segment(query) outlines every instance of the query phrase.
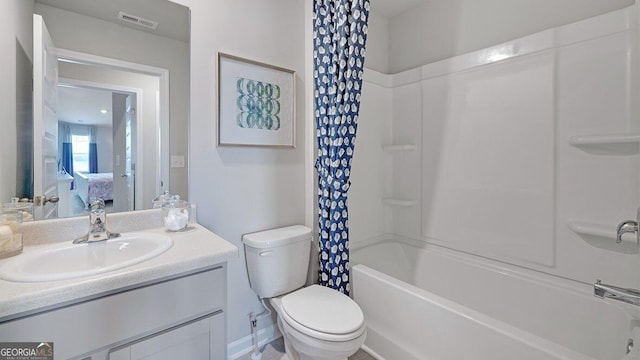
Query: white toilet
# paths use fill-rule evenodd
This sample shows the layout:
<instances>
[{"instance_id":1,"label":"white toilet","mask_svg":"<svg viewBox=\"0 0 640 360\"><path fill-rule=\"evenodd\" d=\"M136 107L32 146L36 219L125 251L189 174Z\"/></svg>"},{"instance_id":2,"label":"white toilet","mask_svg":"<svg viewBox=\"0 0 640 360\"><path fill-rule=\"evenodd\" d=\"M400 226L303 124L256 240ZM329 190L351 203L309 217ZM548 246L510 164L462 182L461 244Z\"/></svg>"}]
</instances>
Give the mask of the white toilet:
<instances>
[{"instance_id":1,"label":"white toilet","mask_svg":"<svg viewBox=\"0 0 640 360\"><path fill-rule=\"evenodd\" d=\"M246 259L251 288L262 298L268 298L277 313L278 326L284 337L286 353L282 360L345 360L359 349L364 342L366 335L363 313L357 304L349 297L337 291L318 285L304 287L306 282L312 236L312 231L308 227L298 225L244 235L242 239L245 246Z\"/></svg>"}]
</instances>

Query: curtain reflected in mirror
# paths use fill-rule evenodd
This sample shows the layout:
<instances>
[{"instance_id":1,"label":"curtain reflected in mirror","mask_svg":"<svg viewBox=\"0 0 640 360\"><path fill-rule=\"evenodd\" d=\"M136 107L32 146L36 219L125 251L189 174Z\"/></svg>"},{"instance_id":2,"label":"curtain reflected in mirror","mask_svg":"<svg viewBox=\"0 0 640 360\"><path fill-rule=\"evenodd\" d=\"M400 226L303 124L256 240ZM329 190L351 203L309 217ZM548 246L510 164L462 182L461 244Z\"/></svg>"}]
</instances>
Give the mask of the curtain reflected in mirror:
<instances>
[{"instance_id":1,"label":"curtain reflected in mirror","mask_svg":"<svg viewBox=\"0 0 640 360\"><path fill-rule=\"evenodd\" d=\"M62 143L61 158L61 162L59 171L62 173L72 174L74 173L73 160L72 136L71 129L69 123L59 122L59 130L60 142ZM74 189L73 181L70 186L70 190Z\"/></svg>"}]
</instances>

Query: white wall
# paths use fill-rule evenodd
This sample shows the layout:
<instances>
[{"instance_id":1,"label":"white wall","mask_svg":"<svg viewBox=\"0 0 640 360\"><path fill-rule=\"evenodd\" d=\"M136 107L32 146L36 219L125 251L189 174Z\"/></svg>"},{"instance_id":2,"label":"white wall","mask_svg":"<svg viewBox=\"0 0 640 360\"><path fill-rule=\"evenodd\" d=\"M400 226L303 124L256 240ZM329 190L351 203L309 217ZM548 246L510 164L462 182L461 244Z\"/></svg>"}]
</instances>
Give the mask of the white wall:
<instances>
[{"instance_id":1,"label":"white wall","mask_svg":"<svg viewBox=\"0 0 640 360\"><path fill-rule=\"evenodd\" d=\"M635 239L628 238L621 244L615 244L615 227L618 222L633 217L640 200L638 181L640 153L637 144L627 146L614 140L601 146L572 146L569 140L577 136L597 136L613 134L637 134L640 105L636 100L639 91L637 10L632 7L467 54L423 66L415 70L388 76L364 72L381 84L393 84L390 94L380 93L362 105L362 112L366 113L391 100L392 142L398 144L416 144L416 150L396 153L386 171L392 174L392 195L397 198L416 200L415 207L393 207L393 234L456 250L459 255L494 260L512 265L526 274L532 270L588 284L600 278L634 289L640 285L637 269L638 248ZM380 155L374 151L354 157L353 172L363 171ZM365 240L368 223L352 223L353 241ZM358 134L358 144L373 142L380 136L363 131ZM358 198L351 198L351 208L363 207ZM382 126L386 120L381 118L371 127ZM505 55L506 59L496 60L492 55ZM580 223L583 232L571 230ZM372 192L371 197L386 195Z\"/></svg>"},{"instance_id":2,"label":"white wall","mask_svg":"<svg viewBox=\"0 0 640 360\"><path fill-rule=\"evenodd\" d=\"M112 127L102 126L98 126L96 129L97 135L98 159L98 172L102 173L105 172L113 172L113 134Z\"/></svg>"},{"instance_id":3,"label":"white wall","mask_svg":"<svg viewBox=\"0 0 640 360\"><path fill-rule=\"evenodd\" d=\"M356 139L348 201L350 237L351 241L372 238L391 231L391 213L382 203L382 197L391 195L392 173L389 171L393 155L384 152L381 145L391 143L392 109L391 89L367 80L368 75L372 71L367 68L362 88L361 109L358 121L358 135Z\"/></svg>"},{"instance_id":4,"label":"white wall","mask_svg":"<svg viewBox=\"0 0 640 360\"><path fill-rule=\"evenodd\" d=\"M353 163L358 165L352 168L348 202L350 237L351 241L373 238L391 231L392 225L390 209L382 204L382 198L391 196L392 173L388 171L393 155L383 151L381 144L391 144L392 112L392 91L385 82L379 83L374 80L389 71L389 19L376 13L376 2L372 2L368 26L368 34L365 61L366 66L362 89L361 108L358 120L358 136L355 143Z\"/></svg>"},{"instance_id":5,"label":"white wall","mask_svg":"<svg viewBox=\"0 0 640 360\"><path fill-rule=\"evenodd\" d=\"M535 0L449 0L447 1L429 1L393 18L389 22L389 73L395 73L429 63L490 46L546 29L570 23L631 5L634 0Z\"/></svg>"},{"instance_id":6,"label":"white wall","mask_svg":"<svg viewBox=\"0 0 640 360\"><path fill-rule=\"evenodd\" d=\"M42 14L56 47L168 69L170 73L170 154L185 156L185 168L170 168L170 184L172 193L180 194L184 198L188 198L187 179L188 159L187 155L189 100L189 44L151 34L90 17L36 3L36 13Z\"/></svg>"},{"instance_id":7,"label":"white wall","mask_svg":"<svg viewBox=\"0 0 640 360\"><path fill-rule=\"evenodd\" d=\"M371 6L371 10L368 25L367 41L365 63L366 68L374 70L383 73L389 73L389 19L376 13L375 2Z\"/></svg>"},{"instance_id":8,"label":"white wall","mask_svg":"<svg viewBox=\"0 0 640 360\"><path fill-rule=\"evenodd\" d=\"M238 0L209 1L205 0L182 0L178 2L191 7L191 114L189 130L190 138L189 144L191 164L189 178L190 199L198 206L197 221L239 247L241 257L228 263L228 343L250 335L248 313L262 311L257 298L249 287L241 238L246 233L288 225L304 223L306 207L313 206L305 203L305 128L312 125L305 123L305 81L304 2L295 0L254 1ZM295 149L224 147L216 147L217 92L216 87L216 51L227 53L296 70L296 98L297 145ZM260 328L271 324L269 320L261 321Z\"/></svg>"},{"instance_id":9,"label":"white wall","mask_svg":"<svg viewBox=\"0 0 640 360\"><path fill-rule=\"evenodd\" d=\"M17 112L16 107L16 70L17 46L21 46L28 58L32 60L33 48L33 39L32 16L34 4L33 0L10 0L4 2L0 14L0 45L3 50L3 55L0 59L0 81L3 85L3 94L0 98L0 126L4 129L0 133L0 203L10 202L11 197L16 195L16 149L17 144L16 123Z\"/></svg>"}]
</instances>

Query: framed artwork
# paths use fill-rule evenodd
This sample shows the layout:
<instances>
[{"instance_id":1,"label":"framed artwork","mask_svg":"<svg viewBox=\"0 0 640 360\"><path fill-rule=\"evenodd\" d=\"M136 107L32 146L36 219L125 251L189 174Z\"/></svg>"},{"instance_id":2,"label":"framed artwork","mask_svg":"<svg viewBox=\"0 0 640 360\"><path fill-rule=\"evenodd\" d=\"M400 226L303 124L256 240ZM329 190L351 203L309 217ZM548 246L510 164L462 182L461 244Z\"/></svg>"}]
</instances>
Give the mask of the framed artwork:
<instances>
[{"instance_id":1,"label":"framed artwork","mask_svg":"<svg viewBox=\"0 0 640 360\"><path fill-rule=\"evenodd\" d=\"M295 147L295 71L218 52L217 61L218 101L218 146L260 146Z\"/></svg>"}]
</instances>

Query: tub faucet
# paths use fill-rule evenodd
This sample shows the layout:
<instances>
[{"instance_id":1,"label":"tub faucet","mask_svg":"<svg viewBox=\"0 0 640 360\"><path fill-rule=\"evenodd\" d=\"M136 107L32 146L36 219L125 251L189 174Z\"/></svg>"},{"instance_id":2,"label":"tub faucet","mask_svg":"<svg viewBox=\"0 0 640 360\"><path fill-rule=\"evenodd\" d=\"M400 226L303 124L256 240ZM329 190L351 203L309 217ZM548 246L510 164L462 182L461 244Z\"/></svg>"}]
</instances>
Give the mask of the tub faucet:
<instances>
[{"instance_id":1,"label":"tub faucet","mask_svg":"<svg viewBox=\"0 0 640 360\"><path fill-rule=\"evenodd\" d=\"M608 298L619 301L638 306L640 306L640 291L634 289L624 288L600 283L602 282L598 279L594 285L594 296L601 298Z\"/></svg>"},{"instance_id":2,"label":"tub faucet","mask_svg":"<svg viewBox=\"0 0 640 360\"><path fill-rule=\"evenodd\" d=\"M640 208L638 208L637 213L636 220L627 220L622 222L618 224L616 232L616 243L621 243L623 239L622 240L622 236L627 233L634 233L639 246L640 246L640 225L639 227L640 219Z\"/></svg>"},{"instance_id":3,"label":"tub faucet","mask_svg":"<svg viewBox=\"0 0 640 360\"><path fill-rule=\"evenodd\" d=\"M119 237L120 233L111 233L106 228L106 217L105 204L102 199L97 199L91 203L89 216L90 220L90 228L88 234L85 235L73 241L74 244L83 243L87 243L102 241L114 238Z\"/></svg>"}]
</instances>

